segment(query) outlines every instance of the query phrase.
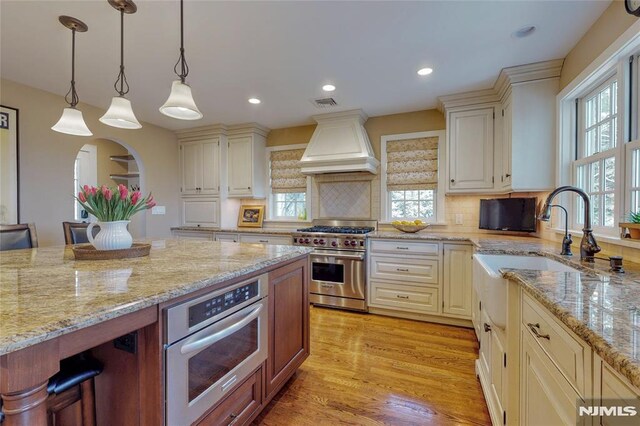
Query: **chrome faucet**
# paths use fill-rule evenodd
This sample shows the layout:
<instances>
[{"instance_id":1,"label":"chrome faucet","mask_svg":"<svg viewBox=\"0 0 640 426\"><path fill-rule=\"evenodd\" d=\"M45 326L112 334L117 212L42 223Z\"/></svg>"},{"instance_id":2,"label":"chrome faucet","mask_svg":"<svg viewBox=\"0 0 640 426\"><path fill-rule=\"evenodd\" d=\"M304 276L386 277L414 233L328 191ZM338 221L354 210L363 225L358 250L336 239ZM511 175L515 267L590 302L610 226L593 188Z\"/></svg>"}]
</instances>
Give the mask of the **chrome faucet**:
<instances>
[{"instance_id":1,"label":"chrome faucet","mask_svg":"<svg viewBox=\"0 0 640 426\"><path fill-rule=\"evenodd\" d=\"M584 210L584 220L583 237L580 244L580 259L587 262L594 262L594 258L595 254L601 251L593 235L591 225L591 219L590 198L584 191L576 187L568 186L563 186L554 190L547 198L538 219L544 221L550 221L552 202L557 194L568 191L576 193L581 196L585 203Z\"/></svg>"}]
</instances>

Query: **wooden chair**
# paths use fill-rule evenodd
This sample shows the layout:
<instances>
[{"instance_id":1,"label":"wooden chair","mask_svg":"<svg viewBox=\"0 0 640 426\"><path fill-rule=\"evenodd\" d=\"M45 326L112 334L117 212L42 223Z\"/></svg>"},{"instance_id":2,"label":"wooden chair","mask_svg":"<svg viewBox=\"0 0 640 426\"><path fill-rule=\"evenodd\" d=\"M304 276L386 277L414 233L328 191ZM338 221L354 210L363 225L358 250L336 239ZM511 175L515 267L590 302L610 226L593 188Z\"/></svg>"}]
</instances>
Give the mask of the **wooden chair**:
<instances>
[{"instance_id":1,"label":"wooden chair","mask_svg":"<svg viewBox=\"0 0 640 426\"><path fill-rule=\"evenodd\" d=\"M35 224L29 223L31 224L0 225L0 251L22 249L38 248L38 245Z\"/></svg>"},{"instance_id":2,"label":"wooden chair","mask_svg":"<svg viewBox=\"0 0 640 426\"><path fill-rule=\"evenodd\" d=\"M89 225L89 222L62 222L65 240L65 245L87 243L89 242L86 234L86 230ZM92 235L95 237L100 230L99 226L95 226L92 231Z\"/></svg>"}]
</instances>

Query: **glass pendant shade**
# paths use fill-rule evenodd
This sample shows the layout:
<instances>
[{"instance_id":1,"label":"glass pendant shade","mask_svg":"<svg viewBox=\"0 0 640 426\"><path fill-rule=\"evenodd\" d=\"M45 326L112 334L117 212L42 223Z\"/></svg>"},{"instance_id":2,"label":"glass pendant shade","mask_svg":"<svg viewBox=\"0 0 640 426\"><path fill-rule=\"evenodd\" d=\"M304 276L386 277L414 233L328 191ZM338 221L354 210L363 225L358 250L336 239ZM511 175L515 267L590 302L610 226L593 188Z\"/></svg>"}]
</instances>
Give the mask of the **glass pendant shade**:
<instances>
[{"instance_id":1,"label":"glass pendant shade","mask_svg":"<svg viewBox=\"0 0 640 426\"><path fill-rule=\"evenodd\" d=\"M114 127L126 129L138 129L143 127L137 119L132 109L131 102L126 98L119 96L113 97L109 108L103 116L98 120L107 125Z\"/></svg>"},{"instance_id":2,"label":"glass pendant shade","mask_svg":"<svg viewBox=\"0 0 640 426\"><path fill-rule=\"evenodd\" d=\"M173 118L185 120L195 120L200 119L204 116L197 107L193 98L190 86L177 80L172 83L171 92L167 100L159 109L161 113Z\"/></svg>"},{"instance_id":3,"label":"glass pendant shade","mask_svg":"<svg viewBox=\"0 0 640 426\"><path fill-rule=\"evenodd\" d=\"M63 114L59 120L51 129L61 133L79 136L92 136L93 134L86 125L81 111L74 108L68 107L63 110Z\"/></svg>"}]
</instances>

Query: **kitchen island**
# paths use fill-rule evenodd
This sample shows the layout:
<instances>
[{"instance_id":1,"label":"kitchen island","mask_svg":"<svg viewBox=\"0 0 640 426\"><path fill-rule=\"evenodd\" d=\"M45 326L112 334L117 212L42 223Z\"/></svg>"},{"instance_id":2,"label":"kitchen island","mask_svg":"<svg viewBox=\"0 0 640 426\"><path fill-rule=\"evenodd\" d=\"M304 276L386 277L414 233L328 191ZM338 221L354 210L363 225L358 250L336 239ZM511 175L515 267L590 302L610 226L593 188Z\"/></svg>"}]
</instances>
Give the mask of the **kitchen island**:
<instances>
[{"instance_id":1,"label":"kitchen island","mask_svg":"<svg viewBox=\"0 0 640 426\"><path fill-rule=\"evenodd\" d=\"M105 366L105 371L96 380L96 412L98 423L121 424L123 419L136 424L162 424L164 420L164 393L163 346L166 342L164 313L168 307L264 274L269 276L268 355L263 370L263 396L250 414L255 415L288 379L308 355L308 249L301 247L197 241L153 240L150 257L109 261L75 261L70 247L56 247L3 252L0 258L0 391L7 425L46 424L47 380L59 370L61 360L89 349ZM132 332L137 333L137 347L134 354L114 349L112 340ZM113 404L127 400L121 409L113 410ZM287 344L285 348L276 347L281 340ZM292 321L297 323L290 330L286 327Z\"/></svg>"}]
</instances>

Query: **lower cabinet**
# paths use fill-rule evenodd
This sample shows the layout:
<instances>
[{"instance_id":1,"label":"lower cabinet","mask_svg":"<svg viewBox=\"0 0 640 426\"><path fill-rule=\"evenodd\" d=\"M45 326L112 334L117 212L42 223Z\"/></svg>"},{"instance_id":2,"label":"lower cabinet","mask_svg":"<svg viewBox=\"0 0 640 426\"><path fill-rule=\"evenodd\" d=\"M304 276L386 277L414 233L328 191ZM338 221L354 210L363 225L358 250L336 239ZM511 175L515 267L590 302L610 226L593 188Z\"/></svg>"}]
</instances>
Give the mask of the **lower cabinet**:
<instances>
[{"instance_id":1,"label":"lower cabinet","mask_svg":"<svg viewBox=\"0 0 640 426\"><path fill-rule=\"evenodd\" d=\"M480 317L481 321L479 357L477 363L478 374L485 394L485 397L491 418L494 424L503 424L506 416L507 380L506 362L505 353L505 335L504 331L493 325L486 312L481 312Z\"/></svg>"},{"instance_id":2,"label":"lower cabinet","mask_svg":"<svg viewBox=\"0 0 640 426\"><path fill-rule=\"evenodd\" d=\"M182 240L188 239L195 240L206 240L210 241L213 240L213 233L209 232L187 231L174 231L173 234L177 239Z\"/></svg>"},{"instance_id":3,"label":"lower cabinet","mask_svg":"<svg viewBox=\"0 0 640 426\"><path fill-rule=\"evenodd\" d=\"M301 260L285 266L269 273L269 341L268 356L266 364L266 396L268 401L281 388L296 370L309 355L309 284L308 280L309 270L308 260Z\"/></svg>"},{"instance_id":4,"label":"lower cabinet","mask_svg":"<svg viewBox=\"0 0 640 426\"><path fill-rule=\"evenodd\" d=\"M369 292L370 296L369 305L385 307L412 312L425 312L427 313L438 312L439 303L438 288L413 286L402 284L394 284L382 281L370 280L369 284L370 288Z\"/></svg>"},{"instance_id":5,"label":"lower cabinet","mask_svg":"<svg viewBox=\"0 0 640 426\"><path fill-rule=\"evenodd\" d=\"M244 381L215 408L196 424L199 426L245 425L258 412L263 402L263 368L261 367Z\"/></svg>"},{"instance_id":6,"label":"lower cabinet","mask_svg":"<svg viewBox=\"0 0 640 426\"><path fill-rule=\"evenodd\" d=\"M524 426L529 425L577 425L577 402L580 396L564 377L528 330L523 329L521 334L522 340L520 397L520 424Z\"/></svg>"},{"instance_id":7,"label":"lower cabinet","mask_svg":"<svg viewBox=\"0 0 640 426\"><path fill-rule=\"evenodd\" d=\"M468 245L452 244L444 244L444 250L443 261L444 265L443 290L443 312L448 314L457 315L466 318L471 318L472 310L472 263L473 247Z\"/></svg>"}]
</instances>

